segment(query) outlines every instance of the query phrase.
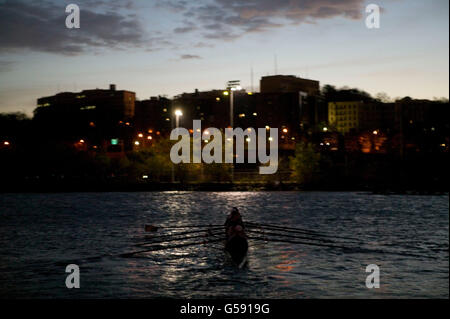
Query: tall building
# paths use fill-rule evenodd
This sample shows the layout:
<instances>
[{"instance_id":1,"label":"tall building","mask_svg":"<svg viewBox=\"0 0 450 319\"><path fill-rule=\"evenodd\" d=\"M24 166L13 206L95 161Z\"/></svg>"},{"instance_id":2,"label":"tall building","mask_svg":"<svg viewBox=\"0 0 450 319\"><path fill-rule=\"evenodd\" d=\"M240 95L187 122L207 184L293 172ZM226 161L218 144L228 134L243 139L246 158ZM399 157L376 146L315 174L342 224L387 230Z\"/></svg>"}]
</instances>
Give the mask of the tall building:
<instances>
[{"instance_id":1,"label":"tall building","mask_svg":"<svg viewBox=\"0 0 450 319\"><path fill-rule=\"evenodd\" d=\"M289 125L296 131L299 129L306 129L315 125L323 121L323 118L319 102L320 82L318 81L300 78L290 75L275 75L262 77L260 81L260 88L263 104L272 103L277 98L280 102L284 100L280 106L266 107L267 112L277 112L276 108L279 108L278 112L283 113L278 115L288 117L282 122L293 122ZM283 110L287 107L290 110ZM289 106L284 103L289 103Z\"/></svg>"}]
</instances>

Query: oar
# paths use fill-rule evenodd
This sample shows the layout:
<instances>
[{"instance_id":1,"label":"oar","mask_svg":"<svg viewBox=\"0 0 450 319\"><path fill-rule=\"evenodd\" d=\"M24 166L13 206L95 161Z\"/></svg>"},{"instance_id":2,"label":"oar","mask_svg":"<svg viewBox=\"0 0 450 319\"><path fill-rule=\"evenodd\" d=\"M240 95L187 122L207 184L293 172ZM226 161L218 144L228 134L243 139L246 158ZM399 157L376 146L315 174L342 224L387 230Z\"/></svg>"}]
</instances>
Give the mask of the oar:
<instances>
[{"instance_id":1,"label":"oar","mask_svg":"<svg viewBox=\"0 0 450 319\"><path fill-rule=\"evenodd\" d=\"M224 225L215 225L209 224L211 225L193 225L173 226L161 226L149 225L145 225L145 231L148 232L155 232L159 230L160 229L176 229L195 228L199 228L218 227L224 227Z\"/></svg>"},{"instance_id":2,"label":"oar","mask_svg":"<svg viewBox=\"0 0 450 319\"><path fill-rule=\"evenodd\" d=\"M167 237L184 235L197 233L214 231L224 229L221 227L212 227L214 228L205 229L189 230L191 231L180 232L162 235L154 236L150 237L151 239L162 238Z\"/></svg>"},{"instance_id":3,"label":"oar","mask_svg":"<svg viewBox=\"0 0 450 319\"><path fill-rule=\"evenodd\" d=\"M335 243L336 242L328 239L310 237L294 235L290 235L281 233L271 232L266 232L255 230L247 229L248 232L266 236L284 237L287 238L301 239L324 242L333 243Z\"/></svg>"},{"instance_id":4,"label":"oar","mask_svg":"<svg viewBox=\"0 0 450 319\"><path fill-rule=\"evenodd\" d=\"M165 246L153 247L149 249L141 250L128 253L121 254L118 256L126 258L131 257L136 254L138 254L146 252L159 251L168 249L172 249L186 247L190 246L199 245L217 242L222 241L222 239L214 239L216 240L211 240L207 241L190 243L180 244L168 246Z\"/></svg>"},{"instance_id":5,"label":"oar","mask_svg":"<svg viewBox=\"0 0 450 319\"><path fill-rule=\"evenodd\" d=\"M373 249L357 247L348 247L337 245L332 245L317 243L306 242L300 241L296 241L277 239L269 239L273 242L278 242L295 244L302 245L317 246L331 248L335 248L345 250L355 250L355 252L366 253L374 253L394 255L401 256L406 256L424 258L433 259L437 259L437 257L426 255L421 255L410 253L388 251L377 249ZM260 240L267 241L265 238L257 237L248 237L249 239L256 240Z\"/></svg>"},{"instance_id":6,"label":"oar","mask_svg":"<svg viewBox=\"0 0 450 319\"><path fill-rule=\"evenodd\" d=\"M288 243L304 245L316 246L332 248L337 248L345 250L349 250L353 248L351 248L337 245L333 245L321 243L317 243L300 241L296 241L279 239L270 239L271 242L277 242ZM268 241L267 238L259 237L247 237L250 239L255 240L259 240Z\"/></svg>"},{"instance_id":7,"label":"oar","mask_svg":"<svg viewBox=\"0 0 450 319\"><path fill-rule=\"evenodd\" d=\"M315 231L308 229L292 227L285 226L281 225L273 224L269 224L250 222L245 222L245 224L251 225L253 226L266 227L283 229L288 230L302 231L310 233L317 233L317 231Z\"/></svg>"},{"instance_id":8,"label":"oar","mask_svg":"<svg viewBox=\"0 0 450 319\"><path fill-rule=\"evenodd\" d=\"M356 238L346 237L342 236L332 235L321 234L317 232L303 229L299 228L287 227L283 226L273 225L254 223L244 223L250 226L254 226L262 228L266 228L268 229L275 230L292 233L298 233L310 235L310 236L323 237L342 239L351 240L360 242L360 240Z\"/></svg>"},{"instance_id":9,"label":"oar","mask_svg":"<svg viewBox=\"0 0 450 319\"><path fill-rule=\"evenodd\" d=\"M154 238L157 240L153 240L135 245L136 246L145 246L154 244L161 243L169 242L186 240L194 238L199 238L204 237L213 236L213 233L204 233L206 234L202 234L191 236L184 236L180 238L179 236L173 235L165 236L161 236Z\"/></svg>"}]
</instances>

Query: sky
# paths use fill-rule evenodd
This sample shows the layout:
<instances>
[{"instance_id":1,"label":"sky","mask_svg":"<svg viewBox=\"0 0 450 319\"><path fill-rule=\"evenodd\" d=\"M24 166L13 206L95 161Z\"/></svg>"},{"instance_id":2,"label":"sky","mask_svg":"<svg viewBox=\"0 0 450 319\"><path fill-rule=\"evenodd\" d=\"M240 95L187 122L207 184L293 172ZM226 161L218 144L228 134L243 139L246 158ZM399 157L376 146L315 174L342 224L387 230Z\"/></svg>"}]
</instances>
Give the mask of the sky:
<instances>
[{"instance_id":1,"label":"sky","mask_svg":"<svg viewBox=\"0 0 450 319\"><path fill-rule=\"evenodd\" d=\"M134 91L138 99L147 99L151 96L164 95L171 97L185 92L225 88L227 80L241 80L242 86L248 90L258 91L260 77L275 74L295 75L320 81L321 85L347 86L362 89L374 95L383 91L393 98L408 96L415 98L449 98L449 0L195 0L156 0L112 1L76 0L64 1L0 0L0 112L24 112L31 115L38 97L53 95L59 92L108 87L115 83L118 89ZM71 2L80 7L80 29L68 29L65 25L67 14L64 9ZM380 5L380 29L367 29L365 22L367 15L366 6L371 3Z\"/></svg>"}]
</instances>

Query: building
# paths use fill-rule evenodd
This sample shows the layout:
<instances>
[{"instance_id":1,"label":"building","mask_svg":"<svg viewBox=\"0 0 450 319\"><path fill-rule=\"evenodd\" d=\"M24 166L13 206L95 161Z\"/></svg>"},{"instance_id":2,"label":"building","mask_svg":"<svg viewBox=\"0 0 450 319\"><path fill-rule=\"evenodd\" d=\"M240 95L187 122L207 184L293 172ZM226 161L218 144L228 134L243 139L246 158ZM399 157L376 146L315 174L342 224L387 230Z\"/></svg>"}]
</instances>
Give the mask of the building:
<instances>
[{"instance_id":1,"label":"building","mask_svg":"<svg viewBox=\"0 0 450 319\"><path fill-rule=\"evenodd\" d=\"M364 102L360 101L350 101L348 102L330 102L328 105L328 121L330 126L334 128L340 133L344 134L348 133L352 130L358 130L360 125L359 120L360 120L359 115Z\"/></svg>"},{"instance_id":2,"label":"building","mask_svg":"<svg viewBox=\"0 0 450 319\"><path fill-rule=\"evenodd\" d=\"M175 97L173 101L173 110L179 109L184 113L180 118L180 126L191 129L193 120L202 120L202 127L214 127L222 129L230 126L230 103L231 95L227 92L223 90L214 90L201 92L197 90L193 93L184 93ZM247 127L254 124L253 119L255 111L254 101L255 101L253 94L245 92L245 90L233 91L233 118L235 127Z\"/></svg>"},{"instance_id":3,"label":"building","mask_svg":"<svg viewBox=\"0 0 450 319\"><path fill-rule=\"evenodd\" d=\"M448 152L449 144L450 126L448 119L450 116L450 107L448 101L440 101L418 100L407 97L403 99L396 101L395 106L395 129L399 134L399 146L401 154L420 152L438 152L443 151Z\"/></svg>"},{"instance_id":4,"label":"building","mask_svg":"<svg viewBox=\"0 0 450 319\"><path fill-rule=\"evenodd\" d=\"M314 96L319 94L320 90L320 82L318 81L300 78L292 75L275 75L271 76L266 76L261 78L260 83L260 93L293 93L304 92L310 96Z\"/></svg>"},{"instance_id":5,"label":"building","mask_svg":"<svg viewBox=\"0 0 450 319\"><path fill-rule=\"evenodd\" d=\"M394 103L366 103L362 101L347 101L345 102L330 102L328 105L328 121L330 126L336 129L339 133L344 134L354 131L388 130L392 129L394 125L395 111Z\"/></svg>"},{"instance_id":6,"label":"building","mask_svg":"<svg viewBox=\"0 0 450 319\"><path fill-rule=\"evenodd\" d=\"M173 115L172 106L172 102L170 99L159 96L157 97L152 97L148 100L136 101L134 122L136 134L145 133L154 133L159 132L164 135L170 133L172 126L172 119Z\"/></svg>"},{"instance_id":7,"label":"building","mask_svg":"<svg viewBox=\"0 0 450 319\"><path fill-rule=\"evenodd\" d=\"M289 122L293 122L290 125L293 130L297 131L301 129L305 131L318 124L324 120L323 112L320 103L320 82L318 81L300 78L290 75L275 75L262 77L260 81L261 103L265 105L267 112L280 112L279 116L285 116ZM265 114L263 110L259 110L261 114ZM282 122L287 122L284 118ZM276 99L280 102L275 102ZM267 105L272 103L272 106Z\"/></svg>"},{"instance_id":8,"label":"building","mask_svg":"<svg viewBox=\"0 0 450 319\"><path fill-rule=\"evenodd\" d=\"M58 113L74 115L77 117L88 117L100 119L130 120L134 117L135 105L135 93L130 91L122 90L116 90L116 86L111 84L109 90L99 89L85 90L78 93L67 92L59 93L54 96L39 98L37 102L37 107L35 114L45 109L54 111Z\"/></svg>"},{"instance_id":9,"label":"building","mask_svg":"<svg viewBox=\"0 0 450 319\"><path fill-rule=\"evenodd\" d=\"M109 89L100 89L84 90L80 92L67 92L59 93L53 96L39 98L37 101L37 107L34 112L34 121L38 126L41 133L46 134L47 139L57 139L69 141L82 141L98 150L105 141L120 139L126 150L130 148L130 141L135 113L135 93L127 90L116 90L116 85L110 85Z\"/></svg>"}]
</instances>

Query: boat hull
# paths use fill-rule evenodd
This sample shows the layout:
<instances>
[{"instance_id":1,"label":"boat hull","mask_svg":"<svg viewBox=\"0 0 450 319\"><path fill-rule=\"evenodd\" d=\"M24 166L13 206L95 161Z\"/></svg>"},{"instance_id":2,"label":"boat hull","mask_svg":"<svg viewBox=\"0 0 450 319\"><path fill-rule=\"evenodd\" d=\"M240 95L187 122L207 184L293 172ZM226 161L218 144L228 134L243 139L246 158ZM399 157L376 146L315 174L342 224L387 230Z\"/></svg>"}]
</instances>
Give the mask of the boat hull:
<instances>
[{"instance_id":1,"label":"boat hull","mask_svg":"<svg viewBox=\"0 0 450 319\"><path fill-rule=\"evenodd\" d=\"M230 254L232 261L241 267L246 263L247 259L248 246L248 242L246 238L241 236L235 236L226 241L225 250Z\"/></svg>"}]
</instances>

